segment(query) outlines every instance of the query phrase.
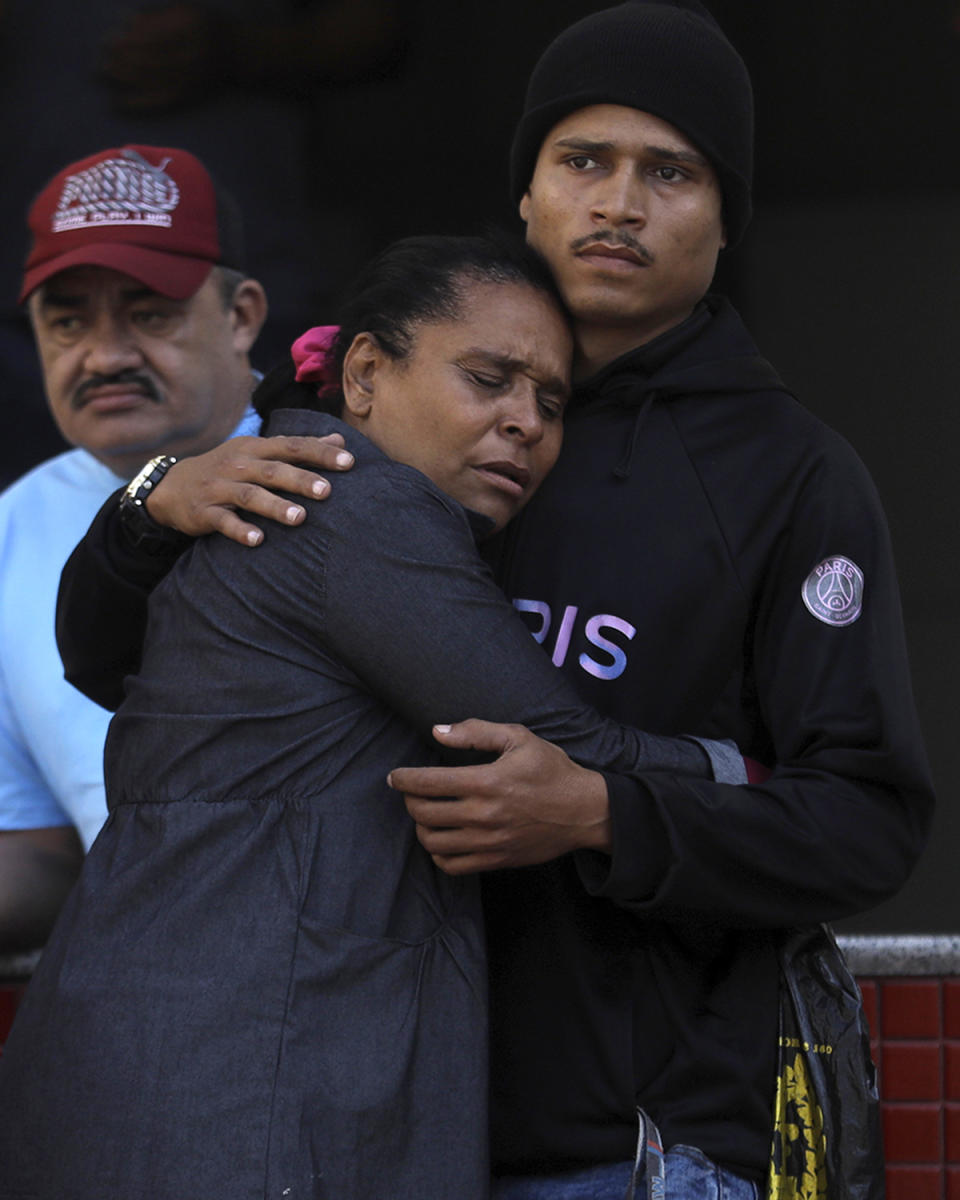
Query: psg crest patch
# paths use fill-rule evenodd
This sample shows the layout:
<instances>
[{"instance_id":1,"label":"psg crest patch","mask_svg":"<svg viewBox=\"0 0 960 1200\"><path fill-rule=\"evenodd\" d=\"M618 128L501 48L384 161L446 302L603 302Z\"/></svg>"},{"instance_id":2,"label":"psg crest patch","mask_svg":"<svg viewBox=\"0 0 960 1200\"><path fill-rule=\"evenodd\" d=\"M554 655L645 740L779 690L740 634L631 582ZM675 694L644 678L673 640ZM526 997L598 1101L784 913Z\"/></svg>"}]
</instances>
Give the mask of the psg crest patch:
<instances>
[{"instance_id":1,"label":"psg crest patch","mask_svg":"<svg viewBox=\"0 0 960 1200\"><path fill-rule=\"evenodd\" d=\"M845 626L856 621L862 610L864 577L862 572L850 559L839 555L826 558L812 570L802 585L802 598L807 609L814 617L828 625Z\"/></svg>"}]
</instances>

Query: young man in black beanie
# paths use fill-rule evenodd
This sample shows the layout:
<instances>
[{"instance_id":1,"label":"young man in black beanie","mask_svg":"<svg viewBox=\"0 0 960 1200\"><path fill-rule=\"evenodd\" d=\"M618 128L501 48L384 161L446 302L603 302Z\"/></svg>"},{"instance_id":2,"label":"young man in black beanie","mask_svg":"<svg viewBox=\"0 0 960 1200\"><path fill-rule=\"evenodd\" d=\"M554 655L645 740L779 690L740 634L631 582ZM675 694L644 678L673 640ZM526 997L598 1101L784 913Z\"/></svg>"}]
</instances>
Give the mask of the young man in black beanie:
<instances>
[{"instance_id":1,"label":"young man in black beanie","mask_svg":"<svg viewBox=\"0 0 960 1200\"><path fill-rule=\"evenodd\" d=\"M522 728L471 721L437 732L438 741L493 751L497 761L472 768L400 768L391 775L438 866L451 873L483 872L490 958L492 1146L496 1200L623 1196L634 1173L639 1108L660 1128L669 1198L758 1197L766 1186L777 1070L779 944L783 929L837 918L874 905L900 888L922 847L932 807L931 787L911 695L894 571L882 512L864 468L846 443L796 404L725 299L708 294L719 250L739 239L750 217L752 97L745 66L705 8L689 3L628 3L590 15L557 37L534 70L512 153L512 186L531 241L550 262L575 321L578 383L558 467L494 550L497 577L555 663L601 711L652 731L730 739L747 755L743 786L650 774L642 783L588 772ZM664 1195L654 1135L647 1140L647 1194Z\"/></svg>"},{"instance_id":2,"label":"young man in black beanie","mask_svg":"<svg viewBox=\"0 0 960 1200\"><path fill-rule=\"evenodd\" d=\"M777 1065L779 941L785 928L835 919L877 904L901 887L923 845L932 806L931 785L911 694L895 575L883 515L866 470L846 443L800 407L759 352L730 303L708 292L720 249L738 240L750 218L753 94L743 62L702 4L625 3L580 20L549 45L533 72L511 154L512 186L530 241L546 256L574 319L578 388L568 411L561 461L498 547L497 577L547 651L597 709L645 729L732 739L747 756L747 787L652 776L642 784L584 772L523 729L467 721L440 740L496 752L493 766L394 771L425 846L448 872L483 871L491 992L491 1112L497 1200L560 1196L621 1197L631 1175L639 1106L659 1127L666 1149L667 1197L748 1197L767 1186ZM648 1193L660 1186L648 1160Z\"/></svg>"}]
</instances>

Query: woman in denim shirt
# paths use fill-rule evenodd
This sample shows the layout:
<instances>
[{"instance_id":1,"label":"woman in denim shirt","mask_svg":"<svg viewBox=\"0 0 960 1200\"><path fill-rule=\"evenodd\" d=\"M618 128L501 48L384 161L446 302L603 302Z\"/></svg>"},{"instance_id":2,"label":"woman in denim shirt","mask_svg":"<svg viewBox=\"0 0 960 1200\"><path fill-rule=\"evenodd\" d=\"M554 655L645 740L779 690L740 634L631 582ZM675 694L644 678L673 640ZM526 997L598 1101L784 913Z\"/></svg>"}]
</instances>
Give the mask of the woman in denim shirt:
<instances>
[{"instance_id":1,"label":"woman in denim shirt","mask_svg":"<svg viewBox=\"0 0 960 1200\"><path fill-rule=\"evenodd\" d=\"M477 540L502 527L527 500L559 452L572 342L549 276L527 248L481 238L420 238L394 245L358 279L329 358L337 385L294 382L289 372L267 379L256 398L273 434L342 434L356 461L329 502L310 502L304 527L276 528L254 554L221 537L201 538L153 594L143 664L111 726L105 757L110 814L28 992L0 1068L0 1197L80 1200L399 1197L469 1200L487 1193L485 964L476 879L440 873L418 842L401 798L385 781L395 764L440 761L432 726L472 717L524 723L588 766L628 773L660 768L709 776L707 755L691 741L650 737L603 719L581 703L499 591L477 551ZM322 352L300 375L328 375Z\"/></svg>"}]
</instances>

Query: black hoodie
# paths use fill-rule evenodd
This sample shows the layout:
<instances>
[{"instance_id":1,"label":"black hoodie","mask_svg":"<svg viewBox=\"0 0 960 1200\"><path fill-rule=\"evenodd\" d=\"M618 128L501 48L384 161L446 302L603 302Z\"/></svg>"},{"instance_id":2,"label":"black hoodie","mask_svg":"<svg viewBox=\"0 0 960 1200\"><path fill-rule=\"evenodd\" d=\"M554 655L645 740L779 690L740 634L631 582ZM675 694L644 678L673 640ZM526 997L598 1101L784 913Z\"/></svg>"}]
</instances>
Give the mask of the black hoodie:
<instances>
[{"instance_id":1,"label":"black hoodie","mask_svg":"<svg viewBox=\"0 0 960 1200\"><path fill-rule=\"evenodd\" d=\"M745 787L651 775L643 784L608 777L614 846L611 858L590 853L484 878L492 991L494 1156L500 1171L539 1171L633 1157L636 1102L651 1112L668 1145L692 1144L730 1169L757 1179L764 1175L770 1145L778 1013L776 929L841 917L880 902L901 887L922 846L932 807L931 785L912 699L894 568L883 514L867 471L847 443L801 407L782 385L728 302L710 296L683 325L608 365L579 389L567 416L562 458L534 500L496 548L500 582L557 664L600 711L652 731L734 739L745 754L775 768L769 781Z\"/></svg>"}]
</instances>

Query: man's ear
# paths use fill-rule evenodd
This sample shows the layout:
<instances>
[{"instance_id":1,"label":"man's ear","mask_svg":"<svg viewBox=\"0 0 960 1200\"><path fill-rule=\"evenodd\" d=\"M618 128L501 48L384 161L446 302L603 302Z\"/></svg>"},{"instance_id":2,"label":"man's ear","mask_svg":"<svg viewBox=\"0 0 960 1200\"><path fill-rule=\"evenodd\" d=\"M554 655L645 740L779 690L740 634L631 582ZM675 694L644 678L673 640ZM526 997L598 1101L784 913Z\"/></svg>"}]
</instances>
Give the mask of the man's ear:
<instances>
[{"instance_id":1,"label":"man's ear","mask_svg":"<svg viewBox=\"0 0 960 1200\"><path fill-rule=\"evenodd\" d=\"M527 189L521 199L519 206L519 214L523 222L527 223L528 219L530 200L530 194L529 189Z\"/></svg>"},{"instance_id":2,"label":"man's ear","mask_svg":"<svg viewBox=\"0 0 960 1200\"><path fill-rule=\"evenodd\" d=\"M257 338L267 316L268 304L265 292L261 284L253 279L245 279L237 286L232 299L230 313L233 331L234 348L241 354L248 354Z\"/></svg>"},{"instance_id":3,"label":"man's ear","mask_svg":"<svg viewBox=\"0 0 960 1200\"><path fill-rule=\"evenodd\" d=\"M384 357L383 352L374 336L367 332L361 332L353 340L344 358L342 382L345 409L355 416L363 419L368 416L374 400L374 387L376 374Z\"/></svg>"}]
</instances>

